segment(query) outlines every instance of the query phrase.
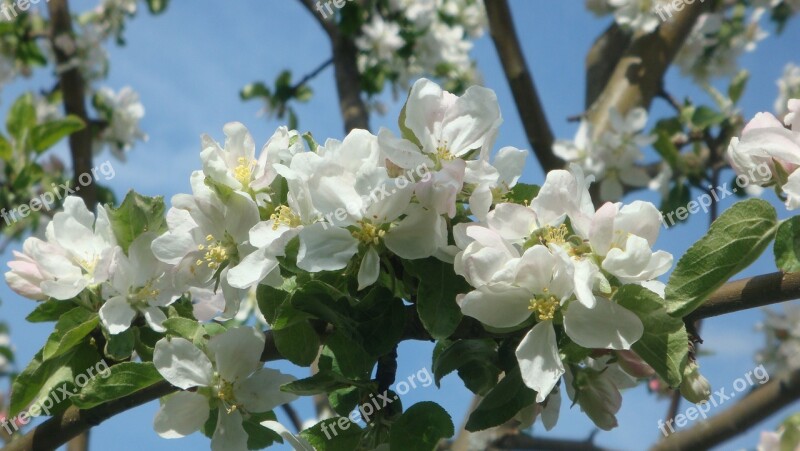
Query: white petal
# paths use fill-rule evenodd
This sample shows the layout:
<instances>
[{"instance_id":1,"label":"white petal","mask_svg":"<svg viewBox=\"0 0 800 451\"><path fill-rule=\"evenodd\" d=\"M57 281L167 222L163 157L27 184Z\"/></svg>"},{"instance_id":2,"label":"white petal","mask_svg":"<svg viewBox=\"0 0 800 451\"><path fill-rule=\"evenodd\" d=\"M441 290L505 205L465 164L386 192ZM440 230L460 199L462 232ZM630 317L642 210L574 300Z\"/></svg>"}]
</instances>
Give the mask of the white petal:
<instances>
[{"instance_id":1,"label":"white petal","mask_svg":"<svg viewBox=\"0 0 800 451\"><path fill-rule=\"evenodd\" d=\"M153 363L161 375L169 382L179 388L186 389L197 386L208 386L212 383L213 373L212 364L206 355L189 341L182 338L174 338L170 340L164 338L157 342L154 349Z\"/></svg>"},{"instance_id":2,"label":"white petal","mask_svg":"<svg viewBox=\"0 0 800 451\"><path fill-rule=\"evenodd\" d=\"M369 246L361 262L357 278L358 282L358 289L359 291L374 284L378 279L380 271L380 258L377 252L373 246Z\"/></svg>"},{"instance_id":3,"label":"white petal","mask_svg":"<svg viewBox=\"0 0 800 451\"><path fill-rule=\"evenodd\" d=\"M247 451L247 434L243 427L241 414L238 410L228 413L220 407L217 425L211 441L211 451Z\"/></svg>"},{"instance_id":4,"label":"white petal","mask_svg":"<svg viewBox=\"0 0 800 451\"><path fill-rule=\"evenodd\" d=\"M350 232L345 229L321 223L316 223L304 228L300 233L300 245L298 253L297 264L300 268L310 272L330 271L344 268L358 249L358 240L352 236Z\"/></svg>"},{"instance_id":5,"label":"white petal","mask_svg":"<svg viewBox=\"0 0 800 451\"><path fill-rule=\"evenodd\" d=\"M102 306L99 311L99 318L110 334L115 335L123 332L129 328L137 313L130 305L125 297L121 296L116 296L107 300Z\"/></svg>"},{"instance_id":6,"label":"white petal","mask_svg":"<svg viewBox=\"0 0 800 451\"><path fill-rule=\"evenodd\" d=\"M264 349L265 338L262 332L251 327L237 327L215 336L209 341L208 348L215 358L216 367L221 377L225 380L231 382L244 379L261 367L260 357Z\"/></svg>"},{"instance_id":7,"label":"white petal","mask_svg":"<svg viewBox=\"0 0 800 451\"><path fill-rule=\"evenodd\" d=\"M517 204L507 203L502 203L497 205L493 211L488 214L487 219L487 223L490 228L498 232L503 238L514 241L528 238L537 225L537 218L536 214L531 208Z\"/></svg>"},{"instance_id":8,"label":"white petal","mask_svg":"<svg viewBox=\"0 0 800 451\"><path fill-rule=\"evenodd\" d=\"M396 226L389 230L384 238L384 242L388 249L402 258L411 260L428 257L434 254L438 248L445 246L447 237L446 224L443 218L432 210L428 210L418 207L410 209L408 215Z\"/></svg>"},{"instance_id":9,"label":"white petal","mask_svg":"<svg viewBox=\"0 0 800 451\"><path fill-rule=\"evenodd\" d=\"M516 349L515 354L518 360L523 381L527 386L537 392L536 401L540 403L544 401L558 382L565 370L558 354L558 349L555 332L551 321L544 321L535 325L526 335Z\"/></svg>"},{"instance_id":10,"label":"white petal","mask_svg":"<svg viewBox=\"0 0 800 451\"><path fill-rule=\"evenodd\" d=\"M167 330L163 327L163 323L167 318L163 311L157 307L152 306L142 310L146 321L151 329L157 332L164 332Z\"/></svg>"},{"instance_id":11,"label":"white petal","mask_svg":"<svg viewBox=\"0 0 800 451\"><path fill-rule=\"evenodd\" d=\"M637 315L621 306L605 298L596 297L596 304L594 308L588 308L578 302L570 303L564 316L564 327L567 334L576 344L589 349L630 349L631 345L641 338L643 331L643 324Z\"/></svg>"},{"instance_id":12,"label":"white petal","mask_svg":"<svg viewBox=\"0 0 800 451\"><path fill-rule=\"evenodd\" d=\"M235 288L244 289L250 288L258 283L269 273L278 266L278 261L266 255L266 249L259 249L244 257L235 267L229 269L227 273L227 279L230 285Z\"/></svg>"},{"instance_id":13,"label":"white petal","mask_svg":"<svg viewBox=\"0 0 800 451\"><path fill-rule=\"evenodd\" d=\"M531 296L528 290L508 285L501 285L497 284L483 286L464 295L460 300L461 309L463 314L477 319L488 326L501 328L515 326L526 320L532 314L529 309Z\"/></svg>"},{"instance_id":14,"label":"white petal","mask_svg":"<svg viewBox=\"0 0 800 451\"><path fill-rule=\"evenodd\" d=\"M170 439L184 437L201 429L209 417L209 403L206 397L197 393L181 391L165 398L154 420L154 428L159 436Z\"/></svg>"},{"instance_id":15,"label":"white petal","mask_svg":"<svg viewBox=\"0 0 800 451\"><path fill-rule=\"evenodd\" d=\"M266 368L262 368L255 372L253 375L234 386L234 390L237 400L240 400L248 411L257 413L270 411L279 406L294 401L298 396L280 391L281 385L294 381L296 378L290 375L284 374L277 370Z\"/></svg>"}]
</instances>

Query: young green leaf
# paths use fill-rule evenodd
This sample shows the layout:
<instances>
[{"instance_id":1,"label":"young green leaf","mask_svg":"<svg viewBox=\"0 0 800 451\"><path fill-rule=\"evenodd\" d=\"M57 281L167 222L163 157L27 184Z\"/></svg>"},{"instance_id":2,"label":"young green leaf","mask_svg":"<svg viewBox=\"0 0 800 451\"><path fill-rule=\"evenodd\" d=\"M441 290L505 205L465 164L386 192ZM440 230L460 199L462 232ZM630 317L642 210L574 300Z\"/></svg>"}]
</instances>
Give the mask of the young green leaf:
<instances>
[{"instance_id":1,"label":"young green leaf","mask_svg":"<svg viewBox=\"0 0 800 451\"><path fill-rule=\"evenodd\" d=\"M55 329L48 339L43 349L43 359L48 360L60 355L82 342L87 335L92 332L99 323L99 318L97 313L91 312L82 307L75 307L61 317L55 325Z\"/></svg>"},{"instance_id":2,"label":"young green leaf","mask_svg":"<svg viewBox=\"0 0 800 451\"><path fill-rule=\"evenodd\" d=\"M166 230L164 197L150 197L139 195L133 191L129 191L119 208L111 208L109 213L112 229L119 245L126 251L135 238L145 232L152 232L159 234Z\"/></svg>"},{"instance_id":3,"label":"young green leaf","mask_svg":"<svg viewBox=\"0 0 800 451\"><path fill-rule=\"evenodd\" d=\"M364 431L356 424L351 422L347 417L339 417L324 420L309 428L301 432L300 436L309 442L316 451L350 451L358 449Z\"/></svg>"},{"instance_id":4,"label":"young green leaf","mask_svg":"<svg viewBox=\"0 0 800 451\"><path fill-rule=\"evenodd\" d=\"M64 138L84 128L86 124L78 117L73 115L69 115L61 119L58 119L34 126L31 130L31 143L35 151L41 153L50 148Z\"/></svg>"},{"instance_id":5,"label":"young green leaf","mask_svg":"<svg viewBox=\"0 0 800 451\"><path fill-rule=\"evenodd\" d=\"M470 288L464 279L456 274L452 266L432 257L430 258L403 262L406 270L419 279L416 303L418 314L426 330L436 339L443 339L448 337L455 331L463 316L459 307L456 303L456 295L468 292Z\"/></svg>"},{"instance_id":6,"label":"young green leaf","mask_svg":"<svg viewBox=\"0 0 800 451\"><path fill-rule=\"evenodd\" d=\"M144 363L124 362L110 367L104 372L95 376L83 387L78 395L72 398L73 404L82 409L86 409L117 399L127 396L152 385L163 379L152 363Z\"/></svg>"},{"instance_id":7,"label":"young green leaf","mask_svg":"<svg viewBox=\"0 0 800 451\"><path fill-rule=\"evenodd\" d=\"M433 402L421 402L410 407L392 426L390 434L390 450L410 450L429 451L434 450L441 439L449 438L453 436L455 432L451 416L440 406Z\"/></svg>"},{"instance_id":8,"label":"young green leaf","mask_svg":"<svg viewBox=\"0 0 800 451\"><path fill-rule=\"evenodd\" d=\"M517 367L512 371L508 372L506 376L484 397L476 408L470 415L466 425L467 430L473 432L482 430L501 425L512 418L522 409L534 403L536 398L536 392L524 385L519 368Z\"/></svg>"},{"instance_id":9,"label":"young green leaf","mask_svg":"<svg viewBox=\"0 0 800 451\"><path fill-rule=\"evenodd\" d=\"M774 252L776 265L782 271L788 273L800 271L800 216L796 216L781 223L778 229L774 245Z\"/></svg>"},{"instance_id":10,"label":"young green leaf","mask_svg":"<svg viewBox=\"0 0 800 451\"><path fill-rule=\"evenodd\" d=\"M667 310L671 316L682 317L690 313L702 304L708 296L729 279L756 260L775 236L778 226L776 210L767 202L759 199L750 199L736 204L723 213L712 225L707 234L693 245L689 249L678 262L670 278L666 288Z\"/></svg>"}]
</instances>

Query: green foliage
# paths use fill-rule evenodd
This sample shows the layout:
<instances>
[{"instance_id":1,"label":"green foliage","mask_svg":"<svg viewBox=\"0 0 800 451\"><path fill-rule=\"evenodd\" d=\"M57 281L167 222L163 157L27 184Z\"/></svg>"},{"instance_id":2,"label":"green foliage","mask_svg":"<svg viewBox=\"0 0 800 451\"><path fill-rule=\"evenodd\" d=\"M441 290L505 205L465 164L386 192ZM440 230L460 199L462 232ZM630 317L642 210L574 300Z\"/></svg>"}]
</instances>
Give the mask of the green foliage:
<instances>
[{"instance_id":1,"label":"green foliage","mask_svg":"<svg viewBox=\"0 0 800 451\"><path fill-rule=\"evenodd\" d=\"M38 304L36 308L26 317L26 321L33 323L57 321L61 316L73 309L77 305L71 301L48 300Z\"/></svg>"},{"instance_id":2,"label":"green foliage","mask_svg":"<svg viewBox=\"0 0 800 451\"><path fill-rule=\"evenodd\" d=\"M441 439L449 438L453 436L455 432L453 423L449 414L438 404L431 402L421 402L410 407L392 426L390 434L390 449L405 450L434 450Z\"/></svg>"},{"instance_id":3,"label":"green foliage","mask_svg":"<svg viewBox=\"0 0 800 451\"><path fill-rule=\"evenodd\" d=\"M756 198L737 203L721 215L712 225L707 234L692 246L679 260L666 288L667 309L670 314L677 317L686 316L703 303L709 295L723 284L731 277L755 261L775 236L778 226L776 211L768 202Z\"/></svg>"},{"instance_id":4,"label":"green foliage","mask_svg":"<svg viewBox=\"0 0 800 451\"><path fill-rule=\"evenodd\" d=\"M409 261L404 261L404 266L407 271L419 279L416 302L417 311L424 327L435 339L443 339L448 337L455 331L463 316L455 300L458 294L467 292L471 289L463 278L455 274L453 266L431 257L431 258Z\"/></svg>"},{"instance_id":5,"label":"green foliage","mask_svg":"<svg viewBox=\"0 0 800 451\"><path fill-rule=\"evenodd\" d=\"M82 409L90 408L112 400L118 399L150 386L163 379L152 363L144 363L124 362L109 367L107 371L94 377L83 387L78 395L72 398L73 404Z\"/></svg>"},{"instance_id":6,"label":"green foliage","mask_svg":"<svg viewBox=\"0 0 800 451\"><path fill-rule=\"evenodd\" d=\"M166 208L162 197L149 197L138 194L133 191L129 191L119 208L109 208L109 219L118 244L127 252L129 246L141 233L150 232L158 234L166 231L166 223L164 215Z\"/></svg>"},{"instance_id":7,"label":"green foliage","mask_svg":"<svg viewBox=\"0 0 800 451\"><path fill-rule=\"evenodd\" d=\"M99 318L97 313L91 312L82 307L76 307L60 317L55 325L55 329L48 339L43 349L43 360L48 360L63 354L79 344L99 325Z\"/></svg>"},{"instance_id":8,"label":"green foliage","mask_svg":"<svg viewBox=\"0 0 800 451\"><path fill-rule=\"evenodd\" d=\"M301 432L300 436L309 442L316 451L350 451L358 449L358 446L361 441L364 432L358 425L351 422L345 417L325 419L312 427Z\"/></svg>"},{"instance_id":9,"label":"green foliage","mask_svg":"<svg viewBox=\"0 0 800 451\"><path fill-rule=\"evenodd\" d=\"M31 142L35 151L40 153L45 151L66 137L85 128L84 122L76 116L69 115L64 118L55 120L34 126L30 129L31 137Z\"/></svg>"},{"instance_id":10,"label":"green foliage","mask_svg":"<svg viewBox=\"0 0 800 451\"><path fill-rule=\"evenodd\" d=\"M536 392L524 385L519 368L515 367L490 391L485 396L469 417L466 426L467 430L473 432L482 430L501 425L512 418L522 409L534 403L536 398Z\"/></svg>"},{"instance_id":11,"label":"green foliage","mask_svg":"<svg viewBox=\"0 0 800 451\"><path fill-rule=\"evenodd\" d=\"M457 370L467 386L476 393L484 394L496 384L500 372L497 345L492 339L470 339L452 342L444 341L438 343L436 348L442 347L441 351L434 353L433 370L435 381L438 387L442 378L448 374Z\"/></svg>"},{"instance_id":12,"label":"green foliage","mask_svg":"<svg viewBox=\"0 0 800 451\"><path fill-rule=\"evenodd\" d=\"M800 216L796 216L782 222L778 228L774 245L774 253L776 265L780 270L788 273L800 271Z\"/></svg>"}]
</instances>

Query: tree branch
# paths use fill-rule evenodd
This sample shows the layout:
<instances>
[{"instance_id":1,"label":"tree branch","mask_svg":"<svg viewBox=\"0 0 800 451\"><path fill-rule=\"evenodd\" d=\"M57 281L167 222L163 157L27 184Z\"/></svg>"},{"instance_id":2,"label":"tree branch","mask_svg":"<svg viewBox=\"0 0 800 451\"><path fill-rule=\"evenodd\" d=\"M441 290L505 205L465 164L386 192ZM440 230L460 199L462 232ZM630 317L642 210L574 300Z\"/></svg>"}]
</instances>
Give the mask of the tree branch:
<instances>
[{"instance_id":1,"label":"tree branch","mask_svg":"<svg viewBox=\"0 0 800 451\"><path fill-rule=\"evenodd\" d=\"M568 451L606 451L606 449L598 446L593 443L594 433L586 440L550 439L535 437L522 433L518 434L506 435L492 443L492 449L511 450L529 450Z\"/></svg>"},{"instance_id":2,"label":"tree branch","mask_svg":"<svg viewBox=\"0 0 800 451\"><path fill-rule=\"evenodd\" d=\"M597 38L586 57L586 79L585 107L588 111L607 85L618 63L631 43L632 37L631 33L618 26L615 22L601 35Z\"/></svg>"},{"instance_id":3,"label":"tree branch","mask_svg":"<svg viewBox=\"0 0 800 451\"><path fill-rule=\"evenodd\" d=\"M688 315L684 320L688 323L702 319L787 301L800 298L800 273L786 273L776 272L738 280L727 283L714 292L704 304Z\"/></svg>"},{"instance_id":4,"label":"tree branch","mask_svg":"<svg viewBox=\"0 0 800 451\"><path fill-rule=\"evenodd\" d=\"M92 140L91 129L85 103L85 83L78 67L73 67L60 73L59 84L63 97L65 113L77 116L87 124L85 128L68 136L76 187L77 181L81 174L92 174ZM74 49L65 49L63 45L59 45L60 39L74 39L71 16L67 0L49 0L47 4L51 22L50 39L56 58L57 66L65 66L69 64L74 56ZM93 210L97 202L97 193L96 186L93 182L86 186L80 185L81 189L78 193L89 209Z\"/></svg>"},{"instance_id":5,"label":"tree branch","mask_svg":"<svg viewBox=\"0 0 800 451\"><path fill-rule=\"evenodd\" d=\"M674 433L652 447L652 451L708 449L741 434L787 405L800 398L800 370L796 370L786 375L775 379L752 391L731 408L720 414L699 423L692 428Z\"/></svg>"},{"instance_id":6,"label":"tree branch","mask_svg":"<svg viewBox=\"0 0 800 451\"><path fill-rule=\"evenodd\" d=\"M312 0L298 0L318 22L331 40L335 77L340 104L340 108L345 126L345 131L349 133L352 129L362 129L369 130L369 113L361 95L361 75L359 71L357 62L358 50L352 37L341 34L335 22L326 20L316 11Z\"/></svg>"},{"instance_id":7,"label":"tree branch","mask_svg":"<svg viewBox=\"0 0 800 451\"><path fill-rule=\"evenodd\" d=\"M594 127L594 137L599 136L609 126L609 111L615 107L622 115L637 107L649 108L651 102L661 89L663 77L686 38L706 6L703 2L696 2L675 13L672 19L662 24L655 32L636 37L618 63L608 83L589 112L589 118Z\"/></svg>"},{"instance_id":8,"label":"tree branch","mask_svg":"<svg viewBox=\"0 0 800 451\"><path fill-rule=\"evenodd\" d=\"M492 38L497 52L500 59L529 142L544 172L563 168L566 163L553 153L554 136L547 119L531 74L528 68L520 45L507 0L493 0L485 3Z\"/></svg>"}]
</instances>

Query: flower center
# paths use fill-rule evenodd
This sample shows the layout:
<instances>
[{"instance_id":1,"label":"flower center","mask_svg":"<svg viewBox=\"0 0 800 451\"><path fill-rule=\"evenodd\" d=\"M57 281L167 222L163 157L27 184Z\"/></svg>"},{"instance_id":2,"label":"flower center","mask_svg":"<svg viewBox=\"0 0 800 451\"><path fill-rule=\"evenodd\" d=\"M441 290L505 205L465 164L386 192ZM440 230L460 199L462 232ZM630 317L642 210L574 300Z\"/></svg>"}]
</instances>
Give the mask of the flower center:
<instances>
[{"instance_id":1,"label":"flower center","mask_svg":"<svg viewBox=\"0 0 800 451\"><path fill-rule=\"evenodd\" d=\"M551 243L553 244L562 245L566 243L566 238L568 234L568 230L565 224L562 224L557 227L546 226L544 232L539 239L542 245L547 245Z\"/></svg>"},{"instance_id":2,"label":"flower center","mask_svg":"<svg viewBox=\"0 0 800 451\"><path fill-rule=\"evenodd\" d=\"M245 157L241 157L237 159L238 165L234 168L233 173L236 180L240 182L244 186L249 185L252 176L252 172L258 162L255 160L248 161Z\"/></svg>"},{"instance_id":3,"label":"flower center","mask_svg":"<svg viewBox=\"0 0 800 451\"><path fill-rule=\"evenodd\" d=\"M229 414L235 411L240 407L235 397L233 384L227 381L220 379L216 395L223 405Z\"/></svg>"},{"instance_id":4,"label":"flower center","mask_svg":"<svg viewBox=\"0 0 800 451\"><path fill-rule=\"evenodd\" d=\"M79 264L85 272L89 274L93 274L99 260L99 256L94 256L89 259L82 259L78 261Z\"/></svg>"},{"instance_id":5,"label":"flower center","mask_svg":"<svg viewBox=\"0 0 800 451\"><path fill-rule=\"evenodd\" d=\"M455 157L449 150L447 141L440 141L439 145L436 149L436 155L439 160L450 161L455 159Z\"/></svg>"},{"instance_id":6,"label":"flower center","mask_svg":"<svg viewBox=\"0 0 800 451\"><path fill-rule=\"evenodd\" d=\"M370 223L363 221L359 221L360 229L351 233L353 237L366 244L371 244L378 245L380 241L385 235L385 230L383 230Z\"/></svg>"},{"instance_id":7,"label":"flower center","mask_svg":"<svg viewBox=\"0 0 800 451\"><path fill-rule=\"evenodd\" d=\"M222 264L230 259L233 252L230 247L215 239L212 235L209 235L205 238L209 245L199 245L197 250L205 251L203 258L196 261L196 266L201 266L205 264L211 269L217 270Z\"/></svg>"},{"instance_id":8,"label":"flower center","mask_svg":"<svg viewBox=\"0 0 800 451\"><path fill-rule=\"evenodd\" d=\"M270 217L273 222L272 229L277 230L281 224L291 228L295 228L301 226L301 219L298 215L294 213L290 207L281 204Z\"/></svg>"},{"instance_id":9,"label":"flower center","mask_svg":"<svg viewBox=\"0 0 800 451\"><path fill-rule=\"evenodd\" d=\"M555 313L559 306L559 301L555 296L547 294L547 290L545 288L545 294L541 296L536 296L530 300L530 305L528 309L535 312L539 321L551 320L555 318Z\"/></svg>"},{"instance_id":10,"label":"flower center","mask_svg":"<svg viewBox=\"0 0 800 451\"><path fill-rule=\"evenodd\" d=\"M159 296L160 290L153 288L153 281L148 281L144 286L136 290L132 290L132 291L128 296L128 301L132 304L147 303L148 300L154 299Z\"/></svg>"}]
</instances>

